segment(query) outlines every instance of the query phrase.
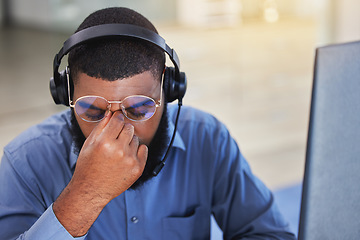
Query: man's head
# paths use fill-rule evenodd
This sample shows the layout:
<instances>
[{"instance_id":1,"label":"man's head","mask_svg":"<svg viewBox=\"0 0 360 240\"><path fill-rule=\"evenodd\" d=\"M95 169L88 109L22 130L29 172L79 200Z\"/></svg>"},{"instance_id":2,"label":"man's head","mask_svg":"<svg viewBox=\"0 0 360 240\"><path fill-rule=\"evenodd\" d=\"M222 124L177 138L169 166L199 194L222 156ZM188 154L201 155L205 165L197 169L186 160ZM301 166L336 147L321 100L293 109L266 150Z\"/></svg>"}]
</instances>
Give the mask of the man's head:
<instances>
[{"instance_id":1,"label":"man's head","mask_svg":"<svg viewBox=\"0 0 360 240\"><path fill-rule=\"evenodd\" d=\"M152 44L140 40L123 38L102 38L82 44L70 51L68 59L73 88L71 99L74 102L78 99L85 96L98 96L111 101L121 101L127 97L133 95L141 95L149 97L153 99L157 102L161 101L160 106L156 109L155 113L150 119L140 122L135 122L125 118L125 122L133 125L135 130L135 135L140 139L140 143L145 144L149 147L149 153L146 167L143 175L134 186L136 186L151 177L151 172L156 163L161 160L162 153L168 142L167 130L166 103L161 95L161 78L165 65L165 56L163 50ZM148 20L138 13L126 8L111 8L98 11L90 15L79 27L77 31L98 25L116 23L130 24L143 27L155 32L157 32L155 28ZM79 150L85 140L93 130L97 123L90 122L86 122L73 112L73 131ZM114 104L110 110L115 111L119 110L119 104Z\"/></svg>"},{"instance_id":2,"label":"man's head","mask_svg":"<svg viewBox=\"0 0 360 240\"><path fill-rule=\"evenodd\" d=\"M152 44L141 40L121 38L104 38L106 39L97 40L83 44L69 52L68 60L71 71L70 73L75 84L79 73L84 73L89 76L104 79L108 81L112 81L133 76L146 71L150 71L156 79L160 80L165 64L165 56L163 50ZM105 24L117 23L124 24L131 24L145 28L157 33L157 31L150 21L135 11L125 8L109 8L97 11L88 16L78 28L75 32L94 26Z\"/></svg>"}]
</instances>

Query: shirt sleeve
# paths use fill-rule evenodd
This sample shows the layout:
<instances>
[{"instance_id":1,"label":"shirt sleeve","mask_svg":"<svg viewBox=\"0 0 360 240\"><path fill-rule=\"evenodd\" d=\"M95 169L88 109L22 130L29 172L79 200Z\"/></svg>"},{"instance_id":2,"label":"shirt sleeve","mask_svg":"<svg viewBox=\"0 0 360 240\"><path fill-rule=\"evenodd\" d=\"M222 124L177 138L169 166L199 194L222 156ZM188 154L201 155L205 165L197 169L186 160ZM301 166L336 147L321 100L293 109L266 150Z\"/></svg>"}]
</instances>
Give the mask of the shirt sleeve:
<instances>
[{"instance_id":1,"label":"shirt sleeve","mask_svg":"<svg viewBox=\"0 0 360 240\"><path fill-rule=\"evenodd\" d=\"M241 153L235 141L223 126L220 134L214 137L217 146L216 161L216 172L214 182L213 207L213 214L219 226L223 231L224 239L296 239L295 235L290 232L288 223L283 217L275 204L273 196L271 192L257 177L253 175L247 162Z\"/></svg>"},{"instance_id":2,"label":"shirt sleeve","mask_svg":"<svg viewBox=\"0 0 360 240\"><path fill-rule=\"evenodd\" d=\"M36 196L29 190L28 185L19 175L9 160L5 153L1 160L0 171L0 181L1 185L0 196L0 235L2 240L13 239L46 240L50 239L55 240L57 239L62 240L84 239L87 235L77 238L73 238L61 224L57 219L52 209L52 203L47 209L39 199L39 196Z\"/></svg>"},{"instance_id":3,"label":"shirt sleeve","mask_svg":"<svg viewBox=\"0 0 360 240\"><path fill-rule=\"evenodd\" d=\"M85 239L86 235L76 238L72 237L57 219L54 213L51 205L41 216L28 231L21 235L20 235L18 239L22 239L26 240L29 239L46 240L50 239L55 240L59 239L70 240L80 240Z\"/></svg>"}]
</instances>

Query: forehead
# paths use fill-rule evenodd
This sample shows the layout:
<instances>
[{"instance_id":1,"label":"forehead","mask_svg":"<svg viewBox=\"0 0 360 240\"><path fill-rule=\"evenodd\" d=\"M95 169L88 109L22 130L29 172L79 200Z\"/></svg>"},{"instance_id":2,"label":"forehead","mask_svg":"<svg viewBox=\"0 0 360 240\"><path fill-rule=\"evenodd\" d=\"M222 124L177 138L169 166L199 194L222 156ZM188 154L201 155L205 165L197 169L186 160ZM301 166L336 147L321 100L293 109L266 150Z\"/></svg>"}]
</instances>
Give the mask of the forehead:
<instances>
[{"instance_id":1,"label":"forehead","mask_svg":"<svg viewBox=\"0 0 360 240\"><path fill-rule=\"evenodd\" d=\"M126 78L113 81L109 81L102 79L89 76L83 73L79 74L75 83L74 84L74 98L76 98L87 95L94 95L101 96L109 100L118 100L131 95L144 95L152 97L156 95L157 91L155 90L159 89L160 81L154 77L150 70L142 73Z\"/></svg>"}]
</instances>

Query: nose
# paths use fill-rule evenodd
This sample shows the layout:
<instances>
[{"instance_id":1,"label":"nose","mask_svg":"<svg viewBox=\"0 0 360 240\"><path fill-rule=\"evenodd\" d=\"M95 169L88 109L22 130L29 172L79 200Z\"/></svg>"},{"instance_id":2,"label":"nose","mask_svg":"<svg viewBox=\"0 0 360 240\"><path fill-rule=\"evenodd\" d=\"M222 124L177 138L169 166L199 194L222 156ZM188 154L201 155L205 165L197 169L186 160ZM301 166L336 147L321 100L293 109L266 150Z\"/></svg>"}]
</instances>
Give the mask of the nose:
<instances>
[{"instance_id":1,"label":"nose","mask_svg":"<svg viewBox=\"0 0 360 240\"><path fill-rule=\"evenodd\" d=\"M116 116L114 117L121 119L121 121L125 121L126 117L125 116L121 110L116 110L118 111L111 111L112 115L112 117Z\"/></svg>"},{"instance_id":2,"label":"nose","mask_svg":"<svg viewBox=\"0 0 360 240\"><path fill-rule=\"evenodd\" d=\"M108 109L108 111L112 112L113 113L118 112L122 114L125 120L125 116L126 117L123 111L121 103L111 103Z\"/></svg>"},{"instance_id":3,"label":"nose","mask_svg":"<svg viewBox=\"0 0 360 240\"><path fill-rule=\"evenodd\" d=\"M121 103L111 103L109 107L109 111L113 112L118 111L122 111L122 108Z\"/></svg>"}]
</instances>

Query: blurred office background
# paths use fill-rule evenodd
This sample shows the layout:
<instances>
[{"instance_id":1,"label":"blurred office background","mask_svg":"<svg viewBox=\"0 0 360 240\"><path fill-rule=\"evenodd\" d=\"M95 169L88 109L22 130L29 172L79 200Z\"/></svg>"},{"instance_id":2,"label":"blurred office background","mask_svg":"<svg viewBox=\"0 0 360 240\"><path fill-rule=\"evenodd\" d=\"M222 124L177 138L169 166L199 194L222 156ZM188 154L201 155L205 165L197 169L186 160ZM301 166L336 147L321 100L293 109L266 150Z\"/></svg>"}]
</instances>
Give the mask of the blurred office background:
<instances>
[{"instance_id":1,"label":"blurred office background","mask_svg":"<svg viewBox=\"0 0 360 240\"><path fill-rule=\"evenodd\" d=\"M0 143L1 149L13 138L28 127L39 122L48 116L66 108L54 105L48 89L49 79L52 74L52 61L62 44L88 14L100 8L112 6L123 6L135 9L155 23L160 33L177 52L181 61L181 70L186 72L188 79L188 90L183 103L208 111L226 123L255 172L271 189L278 190L301 183L304 166L315 48L324 45L356 40L360 39L360 1L354 0L121 0L88 1L84 0L1 0L0 4L0 98L1 102L0 121Z\"/></svg>"},{"instance_id":2,"label":"blurred office background","mask_svg":"<svg viewBox=\"0 0 360 240\"><path fill-rule=\"evenodd\" d=\"M181 62L181 70L186 72L188 77L188 90L184 103L210 112L226 123L256 173L273 189L301 182L303 171L315 48L323 45L360 39L360 2L356 0L160 0L87 1L83 0L2 0L0 7L0 66L1 78L0 97L2 104L0 115L0 144L1 148L23 130L53 113L65 109L53 104L48 88L48 81L51 76L53 57L66 39L89 13L104 7L115 6L124 6L132 8L140 12L156 24L160 33L179 54Z\"/></svg>"}]
</instances>

